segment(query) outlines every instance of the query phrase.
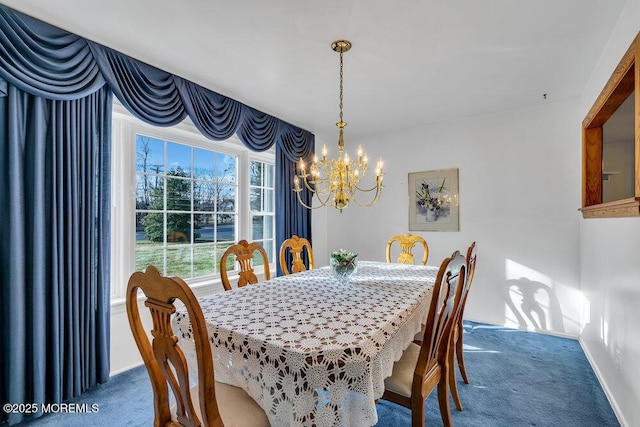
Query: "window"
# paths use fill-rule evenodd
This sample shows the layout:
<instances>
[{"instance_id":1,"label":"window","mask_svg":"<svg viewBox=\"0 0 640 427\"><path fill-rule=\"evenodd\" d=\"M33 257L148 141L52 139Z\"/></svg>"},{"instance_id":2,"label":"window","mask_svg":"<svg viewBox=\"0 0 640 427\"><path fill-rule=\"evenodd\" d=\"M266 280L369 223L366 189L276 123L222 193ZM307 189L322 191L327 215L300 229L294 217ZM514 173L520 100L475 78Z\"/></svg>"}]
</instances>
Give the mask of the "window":
<instances>
[{"instance_id":1,"label":"window","mask_svg":"<svg viewBox=\"0 0 640 427\"><path fill-rule=\"evenodd\" d=\"M583 154L582 213L585 218L591 218L640 216L640 134L638 130L640 97L640 79L636 77L636 71L640 64L640 34L631 45L583 121Z\"/></svg>"},{"instance_id":2,"label":"window","mask_svg":"<svg viewBox=\"0 0 640 427\"><path fill-rule=\"evenodd\" d=\"M136 235L135 270L142 270L151 264L161 269L166 275L177 276L186 279L208 276L217 272L219 260L222 254L237 238L236 230L237 218L237 156L143 135L136 133Z\"/></svg>"},{"instance_id":3,"label":"window","mask_svg":"<svg viewBox=\"0 0 640 427\"><path fill-rule=\"evenodd\" d=\"M171 128L159 128L141 123L116 103L113 117L112 190L112 302L124 299L127 280L131 273L153 264L165 275L178 276L194 285L219 281L219 259L228 247L242 239L260 242L265 248L271 263L275 260L274 157L273 152L257 153L250 151L236 138L220 142L208 140L187 122ZM256 266L257 273L261 271L261 260Z\"/></svg>"}]
</instances>

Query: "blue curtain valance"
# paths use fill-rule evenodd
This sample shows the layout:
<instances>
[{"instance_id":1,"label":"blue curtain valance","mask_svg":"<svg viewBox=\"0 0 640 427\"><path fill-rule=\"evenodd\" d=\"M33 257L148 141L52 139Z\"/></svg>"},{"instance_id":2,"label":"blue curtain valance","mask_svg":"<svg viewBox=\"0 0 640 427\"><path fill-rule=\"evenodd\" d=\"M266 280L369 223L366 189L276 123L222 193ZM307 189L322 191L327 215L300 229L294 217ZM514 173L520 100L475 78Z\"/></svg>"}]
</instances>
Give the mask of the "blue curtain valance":
<instances>
[{"instance_id":1,"label":"blue curtain valance","mask_svg":"<svg viewBox=\"0 0 640 427\"><path fill-rule=\"evenodd\" d=\"M281 136L279 140L279 144L288 161L295 163L301 158L308 160L313 152L309 147L313 148L315 144L313 134L284 122L281 122L281 127L286 128L281 132ZM311 196L309 193L309 199Z\"/></svg>"},{"instance_id":2,"label":"blue curtain valance","mask_svg":"<svg viewBox=\"0 0 640 427\"><path fill-rule=\"evenodd\" d=\"M129 111L142 120L156 126L172 126L181 122L186 116L184 105L175 84L173 75L129 57L111 49L89 41L89 45L93 53L94 58L109 86L116 96Z\"/></svg>"},{"instance_id":3,"label":"blue curtain valance","mask_svg":"<svg viewBox=\"0 0 640 427\"><path fill-rule=\"evenodd\" d=\"M242 113L242 104L234 100L211 91L193 83L187 80L178 78L176 84L181 95L184 106L187 113L195 125L203 135L205 135L214 140L225 140L232 136L236 131L240 122Z\"/></svg>"},{"instance_id":4,"label":"blue curtain valance","mask_svg":"<svg viewBox=\"0 0 640 427\"><path fill-rule=\"evenodd\" d=\"M13 11L4 7L0 7L0 77L26 92L49 99L66 100L83 98L104 86L105 81L85 39ZM4 85L3 95L6 95L6 85Z\"/></svg>"},{"instance_id":5,"label":"blue curtain valance","mask_svg":"<svg viewBox=\"0 0 640 427\"><path fill-rule=\"evenodd\" d=\"M312 134L274 117L214 92L182 78L168 73L93 42L89 41L89 45L107 83L121 102L138 117L152 125L161 126L170 126L179 123L187 115L202 134L213 140L224 140L235 134L246 146L255 151L264 151L279 143L291 161L297 161L300 157L308 158L313 150L314 138Z\"/></svg>"},{"instance_id":6,"label":"blue curtain valance","mask_svg":"<svg viewBox=\"0 0 640 427\"><path fill-rule=\"evenodd\" d=\"M82 98L98 90L106 83L123 105L137 117L146 122L158 126L171 126L179 123L188 115L200 131L209 138L215 140L225 140L235 133L245 145L256 151L264 151L278 143L291 161L310 157L314 147L314 137L311 133L191 82L103 46L4 7L0 5L0 80L5 80L27 92L50 99L68 100ZM0 81L0 92L5 85Z\"/></svg>"}]
</instances>

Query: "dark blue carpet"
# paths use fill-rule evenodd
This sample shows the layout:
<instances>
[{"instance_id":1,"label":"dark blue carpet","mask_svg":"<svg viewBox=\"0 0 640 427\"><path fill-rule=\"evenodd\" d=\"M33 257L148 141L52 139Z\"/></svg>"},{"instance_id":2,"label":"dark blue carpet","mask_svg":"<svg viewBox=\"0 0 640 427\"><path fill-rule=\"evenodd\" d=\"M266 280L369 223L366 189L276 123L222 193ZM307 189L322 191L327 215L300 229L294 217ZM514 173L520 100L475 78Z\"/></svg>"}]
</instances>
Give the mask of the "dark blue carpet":
<instances>
[{"instance_id":1,"label":"dark blue carpet","mask_svg":"<svg viewBox=\"0 0 640 427\"><path fill-rule=\"evenodd\" d=\"M455 426L505 426L560 426L564 427L619 426L617 419L578 342L573 340L472 322L464 322L465 359L471 383L467 385L459 379L459 391L465 410L459 413L452 404L452 418ZM153 422L152 398L150 384L145 368L140 367L112 377L107 384L97 386L75 401L81 404L98 404L99 411L91 414L49 414L21 426L151 426ZM378 411L380 427L411 426L410 410L386 401L380 401ZM434 426L442 425L435 391L427 401L426 425Z\"/></svg>"}]
</instances>

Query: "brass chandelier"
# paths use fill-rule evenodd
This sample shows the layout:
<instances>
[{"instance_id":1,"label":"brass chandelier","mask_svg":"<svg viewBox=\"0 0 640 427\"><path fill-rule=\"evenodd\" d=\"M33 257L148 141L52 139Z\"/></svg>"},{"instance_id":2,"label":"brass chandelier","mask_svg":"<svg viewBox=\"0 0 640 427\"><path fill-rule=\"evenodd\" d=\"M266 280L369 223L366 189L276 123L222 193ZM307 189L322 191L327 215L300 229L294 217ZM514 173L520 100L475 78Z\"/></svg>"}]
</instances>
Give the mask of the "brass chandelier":
<instances>
[{"instance_id":1,"label":"brass chandelier","mask_svg":"<svg viewBox=\"0 0 640 427\"><path fill-rule=\"evenodd\" d=\"M305 208L313 209L301 199L302 185L317 196L319 203L317 207L332 206L341 211L353 201L358 205L363 207L370 206L377 202L380 198L384 173L382 160L378 161L375 170L375 186L363 189L358 185L368 169L368 159L361 146L358 147L357 158L352 159L344 149L344 128L347 124L343 119L343 53L349 51L352 46L351 42L344 40L339 40L332 43L331 48L340 55L339 117L340 121L335 124L339 128L338 147L338 159L328 159L326 145L322 150L322 159L319 160L317 154L307 171L304 161L300 159L298 170L294 179L294 187L298 200ZM372 199L367 203L360 203L356 197L357 192L367 193L375 192Z\"/></svg>"}]
</instances>

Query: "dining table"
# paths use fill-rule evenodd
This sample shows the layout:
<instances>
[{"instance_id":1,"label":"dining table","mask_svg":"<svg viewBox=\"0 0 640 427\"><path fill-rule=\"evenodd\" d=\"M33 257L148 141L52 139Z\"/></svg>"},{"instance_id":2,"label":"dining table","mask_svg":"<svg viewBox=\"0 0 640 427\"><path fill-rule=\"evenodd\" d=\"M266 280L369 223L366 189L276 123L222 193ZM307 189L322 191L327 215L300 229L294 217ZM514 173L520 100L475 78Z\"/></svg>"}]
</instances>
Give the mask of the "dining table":
<instances>
[{"instance_id":1,"label":"dining table","mask_svg":"<svg viewBox=\"0 0 640 427\"><path fill-rule=\"evenodd\" d=\"M385 378L391 375L394 363L413 340L426 317L438 268L430 266L398 264L370 261L360 261L355 272L347 279L338 278L328 266L278 277L264 282L198 298L205 318L213 354L215 380L243 388L264 410L272 426L370 426L377 423L376 401L383 396ZM196 372L195 351L187 312L179 309L173 319L174 331L187 358L191 373Z\"/></svg>"}]
</instances>

